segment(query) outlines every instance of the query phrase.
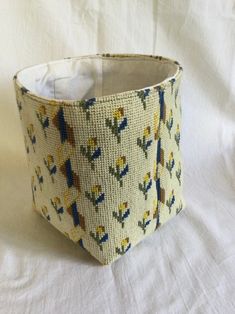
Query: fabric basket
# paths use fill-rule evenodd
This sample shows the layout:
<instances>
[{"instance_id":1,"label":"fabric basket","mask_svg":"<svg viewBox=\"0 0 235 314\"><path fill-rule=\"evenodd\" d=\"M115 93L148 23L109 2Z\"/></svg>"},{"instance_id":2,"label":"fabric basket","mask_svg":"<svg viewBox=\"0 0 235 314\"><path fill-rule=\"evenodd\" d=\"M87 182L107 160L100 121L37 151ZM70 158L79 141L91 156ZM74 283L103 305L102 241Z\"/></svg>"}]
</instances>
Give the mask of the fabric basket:
<instances>
[{"instance_id":1,"label":"fabric basket","mask_svg":"<svg viewBox=\"0 0 235 314\"><path fill-rule=\"evenodd\" d=\"M14 76L14 83L26 150L31 182L33 208L67 237L84 248L102 264L109 264L123 255L143 239L181 211L185 205L182 193L182 165L180 149L181 111L179 88L183 68L177 62L160 56L133 54L97 54L92 55L69 58L23 69Z\"/></svg>"}]
</instances>

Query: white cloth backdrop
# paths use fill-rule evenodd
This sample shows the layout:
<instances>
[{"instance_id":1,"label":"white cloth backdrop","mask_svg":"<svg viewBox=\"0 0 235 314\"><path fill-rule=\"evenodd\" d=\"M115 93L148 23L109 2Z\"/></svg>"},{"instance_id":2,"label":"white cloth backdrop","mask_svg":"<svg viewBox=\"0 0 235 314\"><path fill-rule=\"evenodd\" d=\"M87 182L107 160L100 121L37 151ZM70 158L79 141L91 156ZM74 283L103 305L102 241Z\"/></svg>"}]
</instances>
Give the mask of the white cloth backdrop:
<instances>
[{"instance_id":1,"label":"white cloth backdrop","mask_svg":"<svg viewBox=\"0 0 235 314\"><path fill-rule=\"evenodd\" d=\"M225 0L134 0L130 1L120 0L89 1L85 0L0 0L0 214L0 314L35 313L113 313L221 313L226 314L235 313L235 1ZM11 79L16 71L22 67L65 57L100 52L121 52L159 54L177 59L184 67L181 93L183 114L182 147L184 162L184 192L187 208L121 259L109 266L101 266L88 254L67 239L31 210L31 192L22 133Z\"/></svg>"}]
</instances>

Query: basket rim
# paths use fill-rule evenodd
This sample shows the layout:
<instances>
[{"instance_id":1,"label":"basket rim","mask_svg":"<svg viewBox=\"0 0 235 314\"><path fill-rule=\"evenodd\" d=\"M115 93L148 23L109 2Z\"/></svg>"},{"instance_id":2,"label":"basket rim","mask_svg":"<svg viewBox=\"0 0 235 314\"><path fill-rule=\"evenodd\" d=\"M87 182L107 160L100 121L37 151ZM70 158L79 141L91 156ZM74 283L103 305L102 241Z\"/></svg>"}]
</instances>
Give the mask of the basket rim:
<instances>
[{"instance_id":1,"label":"basket rim","mask_svg":"<svg viewBox=\"0 0 235 314\"><path fill-rule=\"evenodd\" d=\"M175 81L180 80L183 70L181 64L177 61L171 58L158 55L147 54L131 53L98 53L96 54L92 54L69 57L64 58L37 64L25 67L17 71L13 78L14 85L24 93L24 96L43 103L49 105L62 106L60 105L78 106L81 101L88 101L95 98L95 101L100 103L107 102L119 99L131 98L136 96L136 92L143 91L147 89L151 90L165 89ZM176 66L176 70L174 74L168 77L162 81L158 83L137 89L132 89L121 92L100 96L96 96L88 98L71 99L67 99L49 98L38 94L29 90L22 84L18 78L18 75L25 70L33 68L42 67L49 64L53 64L60 63L72 60L88 59L86 58L100 58L105 60L113 58L114 59L121 59L125 58L129 60L133 58L137 60L148 60L156 62L168 64Z\"/></svg>"}]
</instances>

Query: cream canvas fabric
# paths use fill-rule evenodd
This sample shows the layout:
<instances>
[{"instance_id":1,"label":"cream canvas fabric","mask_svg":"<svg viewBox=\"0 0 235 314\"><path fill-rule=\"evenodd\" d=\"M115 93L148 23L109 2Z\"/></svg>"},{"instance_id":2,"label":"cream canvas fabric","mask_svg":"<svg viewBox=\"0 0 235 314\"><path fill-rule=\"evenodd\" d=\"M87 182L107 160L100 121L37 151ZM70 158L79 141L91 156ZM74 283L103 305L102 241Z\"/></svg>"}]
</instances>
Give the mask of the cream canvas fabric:
<instances>
[{"instance_id":1,"label":"cream canvas fabric","mask_svg":"<svg viewBox=\"0 0 235 314\"><path fill-rule=\"evenodd\" d=\"M33 208L38 212L56 228L73 241L78 243L103 264L108 264L123 255L144 238L181 211L185 206L182 194L182 166L180 148L181 109L179 87L183 68L177 62L163 57L132 54L98 54L89 56L65 59L27 68L18 72L14 78L16 97L23 131L31 181Z\"/></svg>"}]
</instances>

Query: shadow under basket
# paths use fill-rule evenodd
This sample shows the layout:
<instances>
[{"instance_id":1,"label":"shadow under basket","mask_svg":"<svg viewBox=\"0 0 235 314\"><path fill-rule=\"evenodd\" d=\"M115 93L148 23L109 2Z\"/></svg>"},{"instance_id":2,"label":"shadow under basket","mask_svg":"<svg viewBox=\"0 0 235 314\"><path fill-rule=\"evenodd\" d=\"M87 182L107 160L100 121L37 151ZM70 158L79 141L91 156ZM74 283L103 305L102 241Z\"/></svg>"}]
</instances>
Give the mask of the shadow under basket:
<instances>
[{"instance_id":1,"label":"shadow under basket","mask_svg":"<svg viewBox=\"0 0 235 314\"><path fill-rule=\"evenodd\" d=\"M14 77L14 84L25 144L31 183L33 208L67 237L84 248L102 264L109 264L126 253L139 242L181 211L185 206L182 194L182 166L180 148L181 110L179 88L183 68L176 61L159 56L135 54L97 54L69 58L29 67L18 72Z\"/></svg>"}]
</instances>

